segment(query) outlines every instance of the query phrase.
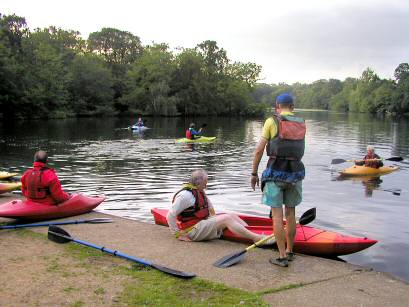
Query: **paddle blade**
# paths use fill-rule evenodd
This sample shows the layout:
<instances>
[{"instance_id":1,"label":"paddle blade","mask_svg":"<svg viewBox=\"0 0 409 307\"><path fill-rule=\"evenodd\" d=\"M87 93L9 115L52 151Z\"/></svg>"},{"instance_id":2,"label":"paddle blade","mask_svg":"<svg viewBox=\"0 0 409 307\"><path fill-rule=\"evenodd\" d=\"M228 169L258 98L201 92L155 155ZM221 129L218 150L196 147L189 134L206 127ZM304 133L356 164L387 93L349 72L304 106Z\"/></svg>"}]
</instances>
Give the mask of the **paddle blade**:
<instances>
[{"instance_id":1,"label":"paddle blade","mask_svg":"<svg viewBox=\"0 0 409 307\"><path fill-rule=\"evenodd\" d=\"M331 162L331 164L339 164L343 163L348 162L347 160L343 159L333 159Z\"/></svg>"},{"instance_id":2,"label":"paddle blade","mask_svg":"<svg viewBox=\"0 0 409 307\"><path fill-rule=\"evenodd\" d=\"M215 266L219 268L226 268L231 266L241 261L245 256L246 250L241 250L243 251L233 253L233 254L228 255L221 258L212 264Z\"/></svg>"},{"instance_id":3,"label":"paddle blade","mask_svg":"<svg viewBox=\"0 0 409 307\"><path fill-rule=\"evenodd\" d=\"M74 240L70 237L70 236L68 232L61 228L56 226L50 226L48 232L48 239L54 242L59 243L67 243Z\"/></svg>"},{"instance_id":4,"label":"paddle blade","mask_svg":"<svg viewBox=\"0 0 409 307\"><path fill-rule=\"evenodd\" d=\"M93 218L95 219L84 220L84 223L92 223L90 224L99 223L109 223L113 222L113 220L109 218Z\"/></svg>"},{"instance_id":5,"label":"paddle blade","mask_svg":"<svg viewBox=\"0 0 409 307\"><path fill-rule=\"evenodd\" d=\"M305 225L311 223L314 219L315 221L316 215L316 207L312 208L303 213L299 220L299 224L301 225Z\"/></svg>"},{"instance_id":6,"label":"paddle blade","mask_svg":"<svg viewBox=\"0 0 409 307\"><path fill-rule=\"evenodd\" d=\"M176 270L169 268L156 264L152 263L150 266L160 271L173 276L180 278L189 279L195 277L196 275L192 273L184 272Z\"/></svg>"},{"instance_id":7,"label":"paddle blade","mask_svg":"<svg viewBox=\"0 0 409 307\"><path fill-rule=\"evenodd\" d=\"M385 159L385 160L397 162L403 161L403 158L401 157L393 157L389 158Z\"/></svg>"}]
</instances>

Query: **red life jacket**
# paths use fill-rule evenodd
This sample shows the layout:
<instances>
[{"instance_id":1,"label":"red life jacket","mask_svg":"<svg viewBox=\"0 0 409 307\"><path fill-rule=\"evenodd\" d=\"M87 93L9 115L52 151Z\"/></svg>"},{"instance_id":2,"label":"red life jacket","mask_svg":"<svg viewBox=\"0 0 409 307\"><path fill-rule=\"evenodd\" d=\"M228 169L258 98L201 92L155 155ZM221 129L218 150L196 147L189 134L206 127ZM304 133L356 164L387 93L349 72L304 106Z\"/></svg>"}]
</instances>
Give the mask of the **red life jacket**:
<instances>
[{"instance_id":1,"label":"red life jacket","mask_svg":"<svg viewBox=\"0 0 409 307\"><path fill-rule=\"evenodd\" d=\"M305 144L306 125L305 124L304 119L291 115L282 116L277 114L273 117L277 126L277 135L273 138L269 140L267 146L266 150L268 156L277 158L293 160L301 160L304 154Z\"/></svg>"},{"instance_id":2,"label":"red life jacket","mask_svg":"<svg viewBox=\"0 0 409 307\"><path fill-rule=\"evenodd\" d=\"M183 188L175 194L173 198L172 203L174 203L176 197L180 192L185 190L191 192L195 198L195 202L194 206L188 208L182 211L176 218L178 227L182 230L193 226L202 220L206 219L210 215L207 198L204 192L201 192L196 189Z\"/></svg>"},{"instance_id":3,"label":"red life jacket","mask_svg":"<svg viewBox=\"0 0 409 307\"><path fill-rule=\"evenodd\" d=\"M186 139L192 139L192 134L190 130L191 129L187 129L185 133L186 135Z\"/></svg>"},{"instance_id":4,"label":"red life jacket","mask_svg":"<svg viewBox=\"0 0 409 307\"><path fill-rule=\"evenodd\" d=\"M47 197L50 193L48 188L42 184L41 180L42 178L43 172L50 168L46 167L42 167L40 168L35 168L31 169L26 177L26 181L25 184L27 188L27 195L29 198L34 200L39 199L43 199Z\"/></svg>"}]
</instances>

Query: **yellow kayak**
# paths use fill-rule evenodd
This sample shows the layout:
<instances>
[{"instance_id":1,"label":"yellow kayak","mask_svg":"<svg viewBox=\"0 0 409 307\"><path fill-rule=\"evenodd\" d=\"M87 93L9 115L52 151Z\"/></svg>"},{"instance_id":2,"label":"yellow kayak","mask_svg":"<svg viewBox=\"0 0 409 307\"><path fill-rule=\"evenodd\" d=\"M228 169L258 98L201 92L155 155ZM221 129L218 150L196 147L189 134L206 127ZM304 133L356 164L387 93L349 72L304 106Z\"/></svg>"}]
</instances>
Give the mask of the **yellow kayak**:
<instances>
[{"instance_id":1,"label":"yellow kayak","mask_svg":"<svg viewBox=\"0 0 409 307\"><path fill-rule=\"evenodd\" d=\"M354 165L339 172L343 175L354 176L375 176L387 174L395 171L399 169L399 167L395 166L383 166L379 168L374 168L363 166Z\"/></svg>"},{"instance_id":2,"label":"yellow kayak","mask_svg":"<svg viewBox=\"0 0 409 307\"><path fill-rule=\"evenodd\" d=\"M214 141L217 138L215 137L208 137L202 136L198 138L191 140L193 139L181 138L176 140L177 143L202 143Z\"/></svg>"},{"instance_id":3,"label":"yellow kayak","mask_svg":"<svg viewBox=\"0 0 409 307\"><path fill-rule=\"evenodd\" d=\"M16 182L8 183L0 182L0 194L1 194L15 190L21 188L22 185L21 182Z\"/></svg>"},{"instance_id":4,"label":"yellow kayak","mask_svg":"<svg viewBox=\"0 0 409 307\"><path fill-rule=\"evenodd\" d=\"M1 171L0 174L0 179L6 179L14 176L18 174L16 173L12 173Z\"/></svg>"}]
</instances>

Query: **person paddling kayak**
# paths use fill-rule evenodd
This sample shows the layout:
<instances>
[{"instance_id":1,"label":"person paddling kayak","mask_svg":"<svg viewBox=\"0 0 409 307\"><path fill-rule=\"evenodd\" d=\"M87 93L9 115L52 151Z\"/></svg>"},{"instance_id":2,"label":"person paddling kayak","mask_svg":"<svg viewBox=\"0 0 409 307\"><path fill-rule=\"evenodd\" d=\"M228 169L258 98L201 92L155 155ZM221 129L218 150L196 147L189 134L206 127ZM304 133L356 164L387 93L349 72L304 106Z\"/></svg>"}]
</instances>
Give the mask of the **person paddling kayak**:
<instances>
[{"instance_id":1,"label":"person paddling kayak","mask_svg":"<svg viewBox=\"0 0 409 307\"><path fill-rule=\"evenodd\" d=\"M372 145L368 145L367 148L367 153L364 157L363 160L357 160L355 161L355 165L364 166L378 169L379 168L383 166L383 162L381 160L380 155L379 157L376 153L375 155L375 150L373 146Z\"/></svg>"},{"instance_id":2,"label":"person paddling kayak","mask_svg":"<svg viewBox=\"0 0 409 307\"><path fill-rule=\"evenodd\" d=\"M183 185L183 188L174 195L172 205L166 217L169 226L176 238L182 241L205 241L219 238L223 235L223 230L227 228L232 232L256 242L264 238L265 236L251 232L244 227L248 225L235 214L229 213L216 215L214 208L210 200L206 195L204 191L207 187L208 179L207 173L201 169L194 170L188 183ZM264 245L271 244L273 239L264 242Z\"/></svg>"},{"instance_id":3,"label":"person paddling kayak","mask_svg":"<svg viewBox=\"0 0 409 307\"><path fill-rule=\"evenodd\" d=\"M197 132L195 129L195 125L194 123L190 123L189 127L186 131L186 139L188 139L193 140L201 137L200 135L202 131L202 126Z\"/></svg>"},{"instance_id":4,"label":"person paddling kayak","mask_svg":"<svg viewBox=\"0 0 409 307\"><path fill-rule=\"evenodd\" d=\"M134 126L143 127L144 126L144 122L141 117L139 117L137 122L136 122Z\"/></svg>"}]
</instances>

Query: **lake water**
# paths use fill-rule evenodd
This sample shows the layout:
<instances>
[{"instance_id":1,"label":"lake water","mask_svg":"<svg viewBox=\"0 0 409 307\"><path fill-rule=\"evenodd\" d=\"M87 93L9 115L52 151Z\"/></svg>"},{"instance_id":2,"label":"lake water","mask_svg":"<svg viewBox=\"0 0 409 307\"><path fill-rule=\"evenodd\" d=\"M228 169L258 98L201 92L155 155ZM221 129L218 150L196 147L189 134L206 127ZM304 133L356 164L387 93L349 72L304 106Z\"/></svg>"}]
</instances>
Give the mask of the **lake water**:
<instances>
[{"instance_id":1,"label":"lake water","mask_svg":"<svg viewBox=\"0 0 409 307\"><path fill-rule=\"evenodd\" d=\"M5 123L0 124L0 170L16 171L21 173L31 165L34 152L40 148L47 150L50 157L50 165L56 169L65 190L96 194L104 193L108 199L98 207L98 211L146 222L154 223L149 210L154 207L169 207L173 195L194 169L203 167L209 174L208 192L217 210L259 215L268 215L268 208L261 205L261 190L252 191L249 184L253 151L260 136L263 120L253 120L222 118L195 118L196 125L207 123L205 135L218 137L215 143L190 145L175 143L175 139L184 136L184 130L191 121L183 118L148 118L147 125L150 129L141 134L122 129L133 123L128 119L110 118L106 119L78 119ZM297 215L312 207L317 207L317 219L310 225L354 236L364 236L379 240L377 244L361 252L341 258L347 262L372 267L409 281L409 200L409 122L404 120L377 119L367 115L303 111L298 113L306 119L308 129L304 161L307 174L304 184L304 201L297 208ZM375 145L378 154L383 157L402 156L406 161L396 163L385 161L386 165L398 164L401 169L376 181L354 180L339 180L336 171L351 164L347 163L331 167L330 163L333 158L354 159L362 157L365 153L367 144ZM399 196L384 190L401 189ZM267 161L264 155L259 171L260 173Z\"/></svg>"}]
</instances>

